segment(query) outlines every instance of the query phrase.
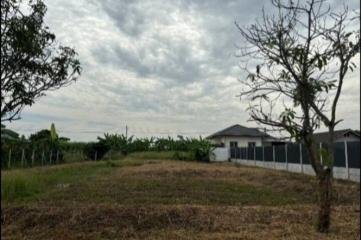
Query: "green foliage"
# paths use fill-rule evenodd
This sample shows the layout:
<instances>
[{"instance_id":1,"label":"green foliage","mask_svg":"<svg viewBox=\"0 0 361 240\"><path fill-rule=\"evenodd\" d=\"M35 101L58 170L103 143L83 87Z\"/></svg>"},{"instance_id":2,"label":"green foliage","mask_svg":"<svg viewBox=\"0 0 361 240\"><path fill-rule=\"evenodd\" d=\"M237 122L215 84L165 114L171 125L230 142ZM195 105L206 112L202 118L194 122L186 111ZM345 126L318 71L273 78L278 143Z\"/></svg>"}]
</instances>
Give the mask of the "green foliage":
<instances>
[{"instance_id":1,"label":"green foliage","mask_svg":"<svg viewBox=\"0 0 361 240\"><path fill-rule=\"evenodd\" d=\"M93 160L101 160L104 156L110 149L110 147L103 141L98 141L100 142L90 143L86 144L83 151L87 158Z\"/></svg>"},{"instance_id":2,"label":"green foliage","mask_svg":"<svg viewBox=\"0 0 361 240\"><path fill-rule=\"evenodd\" d=\"M176 160L184 161L191 160L191 161L194 160L189 152L176 151L173 155L173 158Z\"/></svg>"},{"instance_id":3,"label":"green foliage","mask_svg":"<svg viewBox=\"0 0 361 240\"><path fill-rule=\"evenodd\" d=\"M1 168L7 168L9 164L9 157L11 160L10 164L11 168L18 167L22 166L25 167L36 165L41 165L51 163L51 164L64 162L64 150L75 149L68 146L71 145L76 145L76 143L67 143L62 137L58 138L58 136L55 131L57 138L53 139L51 130L44 129L30 135L29 139L27 139L23 136L20 138L1 138L1 159L4 159L1 162ZM55 130L55 126L53 128L53 133ZM24 156L22 155L24 151Z\"/></svg>"},{"instance_id":4,"label":"green foliage","mask_svg":"<svg viewBox=\"0 0 361 240\"><path fill-rule=\"evenodd\" d=\"M59 144L61 149L65 151L83 151L85 147L88 144L85 142L70 142L68 139L68 138L63 139L63 137L60 137L59 140Z\"/></svg>"},{"instance_id":5,"label":"green foliage","mask_svg":"<svg viewBox=\"0 0 361 240\"><path fill-rule=\"evenodd\" d=\"M187 160L205 161L209 161L209 155L212 149L211 145L208 141L201 138L197 139L193 138L185 138L179 135L177 140L170 137L164 138L150 138L134 139L132 135L132 137L126 138L126 136L117 134L110 134L106 133L102 139L102 137L98 137L99 142L101 142L112 150L121 151L125 155L135 152L139 152L156 151L160 152L175 151L177 152L174 157L177 159L182 160L189 159ZM186 156L181 152L190 152Z\"/></svg>"},{"instance_id":6,"label":"green foliage","mask_svg":"<svg viewBox=\"0 0 361 240\"><path fill-rule=\"evenodd\" d=\"M172 151L143 151L141 152L136 152L130 153L127 157L127 159L131 159L150 160L178 160L174 157L176 152Z\"/></svg>"},{"instance_id":7,"label":"green foliage","mask_svg":"<svg viewBox=\"0 0 361 240\"><path fill-rule=\"evenodd\" d=\"M122 154L127 155L131 150L131 146L133 137L128 138L124 135L115 134L111 134L105 133L104 136L104 138L100 137L98 137L98 141L105 145L110 149L115 150L122 152ZM148 149L143 149L146 150Z\"/></svg>"},{"instance_id":8,"label":"green foliage","mask_svg":"<svg viewBox=\"0 0 361 240\"><path fill-rule=\"evenodd\" d=\"M29 139L9 140L2 140L1 151L1 158L6 160L2 162L1 168L3 169L8 167L9 154L11 154L11 168L23 166L21 162L23 150L25 155L24 157L25 161L24 167L28 166L53 164L55 163L72 162L86 159L93 160L102 160L107 155L107 159L122 159L127 155L132 155L137 154L138 157L148 159L171 159L197 161L201 161L205 162L209 161L209 155L212 149L210 144L206 139L186 138L179 136L176 140L170 137L164 138L135 138L132 136L128 138L120 134L104 134L104 137L98 137L98 141L89 143L81 142L70 142L68 138L61 137L56 134L55 127L52 123L51 130L44 129L30 135Z\"/></svg>"},{"instance_id":9,"label":"green foliage","mask_svg":"<svg viewBox=\"0 0 361 240\"><path fill-rule=\"evenodd\" d=\"M198 161L205 162L209 162L210 160L210 155L213 148L209 142L201 139L200 140L195 142L194 145L192 145L191 151L193 154L195 160Z\"/></svg>"},{"instance_id":10,"label":"green foliage","mask_svg":"<svg viewBox=\"0 0 361 240\"><path fill-rule=\"evenodd\" d=\"M2 0L1 3L1 107L1 121L9 121L19 119L19 115L24 106L32 105L38 97L44 96L47 90L54 90L67 85L76 80L81 71L80 63L76 56L75 50L69 47L62 46L57 42L54 34L50 32L48 27L44 25L44 19L47 9L45 4L40 0L23 3L19 0Z\"/></svg>"},{"instance_id":11,"label":"green foliage","mask_svg":"<svg viewBox=\"0 0 361 240\"><path fill-rule=\"evenodd\" d=\"M6 139L4 138L11 139L19 139L19 134L16 132L10 129L6 129L5 126L6 125L1 125L1 138L4 139L2 138Z\"/></svg>"},{"instance_id":12,"label":"green foliage","mask_svg":"<svg viewBox=\"0 0 361 240\"><path fill-rule=\"evenodd\" d=\"M43 141L50 142L52 140L51 135L51 134L50 130L46 129L42 129L44 130L41 130L35 133L30 135L29 140L32 142L39 142Z\"/></svg>"},{"instance_id":13,"label":"green foliage","mask_svg":"<svg viewBox=\"0 0 361 240\"><path fill-rule=\"evenodd\" d=\"M54 123L51 124L50 132L52 141L56 141L58 139L58 135L56 131Z\"/></svg>"}]
</instances>

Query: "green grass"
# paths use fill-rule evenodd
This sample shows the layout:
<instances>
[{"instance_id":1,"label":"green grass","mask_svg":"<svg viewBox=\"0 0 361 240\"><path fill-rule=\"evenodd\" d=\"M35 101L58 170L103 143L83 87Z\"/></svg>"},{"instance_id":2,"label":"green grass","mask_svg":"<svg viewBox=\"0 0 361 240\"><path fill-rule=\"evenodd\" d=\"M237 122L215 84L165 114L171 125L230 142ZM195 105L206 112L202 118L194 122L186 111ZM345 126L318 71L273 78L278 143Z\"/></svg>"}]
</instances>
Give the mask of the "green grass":
<instances>
[{"instance_id":1,"label":"green grass","mask_svg":"<svg viewBox=\"0 0 361 240\"><path fill-rule=\"evenodd\" d=\"M104 161L100 162L87 162L73 166L62 165L49 167L19 170L15 170L3 172L1 179L1 199L3 203L15 202L23 202L35 200L42 194L55 189L61 190L62 187L66 187L73 183L79 183L90 180L97 176L111 172L113 167L134 166L138 166L142 164L142 161L124 161L120 163L109 161Z\"/></svg>"},{"instance_id":2,"label":"green grass","mask_svg":"<svg viewBox=\"0 0 361 240\"><path fill-rule=\"evenodd\" d=\"M58 186L69 184L87 177L88 178L103 171L107 168L104 163L102 164L94 164L73 168L58 168L50 169L47 171L38 168L29 170L16 170L7 172L1 179L1 199L5 202L11 202L31 200L35 198L38 195Z\"/></svg>"},{"instance_id":3,"label":"green grass","mask_svg":"<svg viewBox=\"0 0 361 240\"><path fill-rule=\"evenodd\" d=\"M61 188L61 186L67 186L70 184L75 182L80 183L84 180L88 180L102 174L111 172L115 168L127 166L139 166L143 164L146 159L166 159L174 153L172 152L142 152L138 153L130 154L129 157L118 160L105 160L97 162L88 162L78 163L73 167L69 167L65 164L45 167L38 167L30 169L16 169L3 171L1 179L1 199L3 203L29 201L36 200L42 193L46 193L52 189ZM78 162L74 160L73 162Z\"/></svg>"},{"instance_id":4,"label":"green grass","mask_svg":"<svg viewBox=\"0 0 361 240\"><path fill-rule=\"evenodd\" d=\"M256 168L238 168L230 165L228 170L232 170L232 174L225 172L217 172L217 166L213 164L207 164L192 162L169 161L159 160L173 153L146 152L132 154L120 160L77 163L30 169L4 171L1 180L1 200L6 204L29 202L37 202L57 204L69 202L100 203L133 204L169 204L230 205L255 205L276 206L302 203L307 204L316 202L317 192L314 187L315 183L311 177ZM337 202L348 204L353 202L358 191L356 184L342 183L342 189L334 193ZM141 170L142 165L146 166L146 171ZM133 172L128 168L123 167L133 167ZM347 185L350 189L346 193Z\"/></svg>"},{"instance_id":5,"label":"green grass","mask_svg":"<svg viewBox=\"0 0 361 240\"><path fill-rule=\"evenodd\" d=\"M127 156L128 158L141 159L146 159L153 160L151 159L158 160L175 160L174 157L175 151L159 151L161 152L153 151L148 151L144 152L138 152L132 153Z\"/></svg>"}]
</instances>

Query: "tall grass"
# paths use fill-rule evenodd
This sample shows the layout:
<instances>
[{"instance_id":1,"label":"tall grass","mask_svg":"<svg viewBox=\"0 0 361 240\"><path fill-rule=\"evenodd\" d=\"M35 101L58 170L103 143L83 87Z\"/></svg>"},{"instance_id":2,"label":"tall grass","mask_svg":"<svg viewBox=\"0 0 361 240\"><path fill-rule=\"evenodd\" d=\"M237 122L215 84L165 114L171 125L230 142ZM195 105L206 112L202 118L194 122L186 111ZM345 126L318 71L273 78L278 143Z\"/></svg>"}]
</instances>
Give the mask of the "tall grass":
<instances>
[{"instance_id":1,"label":"tall grass","mask_svg":"<svg viewBox=\"0 0 361 240\"><path fill-rule=\"evenodd\" d=\"M86 177L91 177L98 173L109 171L110 167L104 163L86 163L72 167L62 167L40 168L29 169L23 170L3 171L1 178L1 197L2 203L4 203L31 200L35 198L40 194L54 188L65 186L73 182L82 180Z\"/></svg>"}]
</instances>

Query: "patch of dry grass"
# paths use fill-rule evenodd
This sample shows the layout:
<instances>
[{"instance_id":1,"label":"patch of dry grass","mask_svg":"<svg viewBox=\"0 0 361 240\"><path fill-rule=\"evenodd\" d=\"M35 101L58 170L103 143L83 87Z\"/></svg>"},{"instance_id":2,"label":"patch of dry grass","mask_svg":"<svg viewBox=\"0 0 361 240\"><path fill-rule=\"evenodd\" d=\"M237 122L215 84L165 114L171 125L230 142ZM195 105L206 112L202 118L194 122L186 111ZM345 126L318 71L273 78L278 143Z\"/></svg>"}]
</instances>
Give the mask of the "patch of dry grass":
<instances>
[{"instance_id":1,"label":"patch of dry grass","mask_svg":"<svg viewBox=\"0 0 361 240\"><path fill-rule=\"evenodd\" d=\"M332 231L327 235L319 234L314 231L314 207L306 205L281 207L266 207L262 206L250 207L234 207L230 206L220 207L189 205L177 205L173 206L157 205L146 206L140 205L98 205L77 205L66 207L44 207L36 206L5 209L2 214L2 237L9 237L33 239L46 239L49 235L56 239L355 239L358 231L358 214L355 206L339 206L334 209Z\"/></svg>"}]
</instances>

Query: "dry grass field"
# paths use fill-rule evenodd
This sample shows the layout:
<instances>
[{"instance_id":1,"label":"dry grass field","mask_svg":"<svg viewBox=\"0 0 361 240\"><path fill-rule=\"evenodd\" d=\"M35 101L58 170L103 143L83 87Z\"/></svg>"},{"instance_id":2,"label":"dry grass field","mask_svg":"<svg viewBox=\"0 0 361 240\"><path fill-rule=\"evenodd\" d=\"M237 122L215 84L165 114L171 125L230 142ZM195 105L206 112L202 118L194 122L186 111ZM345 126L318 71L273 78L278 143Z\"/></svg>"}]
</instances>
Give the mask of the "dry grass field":
<instances>
[{"instance_id":1,"label":"dry grass field","mask_svg":"<svg viewBox=\"0 0 361 240\"><path fill-rule=\"evenodd\" d=\"M315 232L315 216L317 195L314 177L253 167L237 166L229 163L213 164L167 160L149 160L137 157L129 157L118 161L74 163L50 167L22 170L2 171L2 193L1 216L2 228L1 239L227 239L359 239L360 185L345 181L335 181L334 201L331 232L326 235Z\"/></svg>"}]
</instances>

